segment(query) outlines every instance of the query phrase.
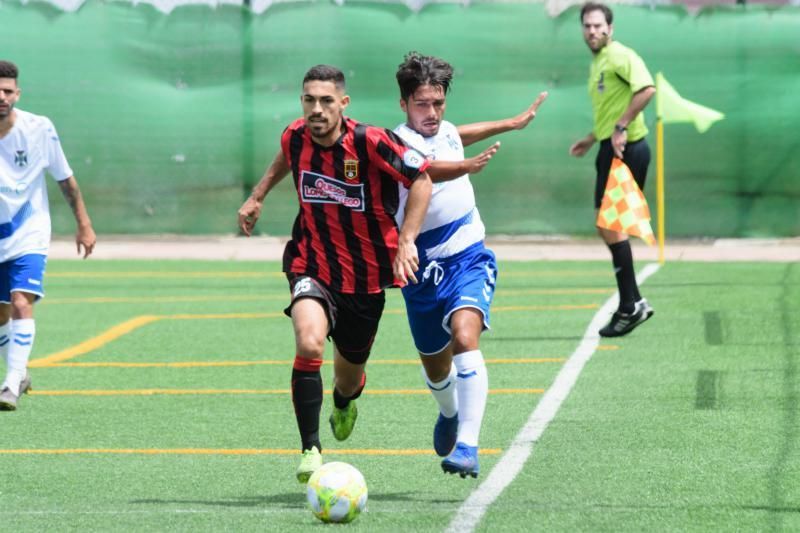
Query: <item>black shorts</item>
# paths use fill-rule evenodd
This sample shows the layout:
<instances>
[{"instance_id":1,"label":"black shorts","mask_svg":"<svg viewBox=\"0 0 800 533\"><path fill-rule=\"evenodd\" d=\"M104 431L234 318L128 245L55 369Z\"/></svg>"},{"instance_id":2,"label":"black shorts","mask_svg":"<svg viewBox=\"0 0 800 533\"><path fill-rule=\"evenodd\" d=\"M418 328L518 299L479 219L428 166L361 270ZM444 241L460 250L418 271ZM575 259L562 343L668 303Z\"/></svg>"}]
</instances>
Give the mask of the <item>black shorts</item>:
<instances>
[{"instance_id":1,"label":"black shorts","mask_svg":"<svg viewBox=\"0 0 800 533\"><path fill-rule=\"evenodd\" d=\"M645 138L626 144L623 154L623 162L627 165L640 189L644 191L647 172L651 157L650 150ZM600 208L614 154L610 139L600 141L600 145L595 162L597 175L594 200L596 209Z\"/></svg>"},{"instance_id":2,"label":"black shorts","mask_svg":"<svg viewBox=\"0 0 800 533\"><path fill-rule=\"evenodd\" d=\"M385 303L385 295L383 291L376 294L345 294L332 291L321 282L309 276L287 273L292 297L291 303L283 312L291 318L291 309L295 302L303 298L313 298L322 302L329 320L328 337L333 340L340 354L349 362L355 364L364 364L368 359Z\"/></svg>"}]
</instances>

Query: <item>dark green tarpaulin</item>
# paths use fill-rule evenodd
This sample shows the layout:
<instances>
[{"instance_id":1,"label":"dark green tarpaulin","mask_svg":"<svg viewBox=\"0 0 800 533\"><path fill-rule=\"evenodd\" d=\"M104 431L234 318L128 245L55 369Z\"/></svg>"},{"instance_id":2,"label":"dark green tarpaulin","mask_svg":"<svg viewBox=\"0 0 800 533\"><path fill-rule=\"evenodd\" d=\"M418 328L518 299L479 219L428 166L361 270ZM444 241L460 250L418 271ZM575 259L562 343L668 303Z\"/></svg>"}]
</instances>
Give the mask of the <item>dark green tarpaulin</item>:
<instances>
[{"instance_id":1,"label":"dark green tarpaulin","mask_svg":"<svg viewBox=\"0 0 800 533\"><path fill-rule=\"evenodd\" d=\"M503 135L501 151L484 172L474 177L478 203L490 234L587 234L592 232L593 154L580 160L567 156L569 144L590 131L591 114L586 88L590 55L581 37L576 7L552 19L540 4L429 5L417 13L395 4L349 3L342 6L313 3L277 4L258 16L234 7L182 6L167 16L147 5L89 2L74 13L63 13L45 4L4 2L0 4L0 56L21 66L22 108L54 119L99 233L227 233L235 231L236 209L277 149L280 131L299 114L300 80L311 65L330 62L346 71L352 101L348 113L362 121L392 128L403 120L393 73L407 50L443 56L457 68L448 105L447 118L457 124L511 116L523 110L542 89L551 94L528 130ZM615 38L639 51L653 73L660 70L684 97L726 113L726 119L701 136L689 125L666 125L667 233L671 236L784 236L800 234L800 9L733 6L704 11L694 18L679 7L650 8L616 6ZM289 179L268 198L260 229L271 234L288 234L297 206ZM72 233L70 213L53 188L54 232ZM646 194L655 208L655 168L652 164ZM653 105L646 112L654 150Z\"/></svg>"}]
</instances>

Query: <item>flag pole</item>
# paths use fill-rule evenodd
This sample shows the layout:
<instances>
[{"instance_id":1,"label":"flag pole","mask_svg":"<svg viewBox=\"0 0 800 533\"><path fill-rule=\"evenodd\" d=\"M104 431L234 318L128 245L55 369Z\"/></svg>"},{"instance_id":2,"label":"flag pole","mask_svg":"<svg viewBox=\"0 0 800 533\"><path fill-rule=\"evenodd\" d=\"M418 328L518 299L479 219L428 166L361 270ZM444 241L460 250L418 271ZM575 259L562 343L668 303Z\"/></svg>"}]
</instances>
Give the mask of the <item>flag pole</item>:
<instances>
[{"instance_id":1,"label":"flag pole","mask_svg":"<svg viewBox=\"0 0 800 533\"><path fill-rule=\"evenodd\" d=\"M659 248L658 257L660 265L665 263L665 255L664 251L665 245L665 232L664 169L664 152L663 129L663 120L658 116L656 123L656 165L657 177L657 204L658 214L657 227Z\"/></svg>"}]
</instances>

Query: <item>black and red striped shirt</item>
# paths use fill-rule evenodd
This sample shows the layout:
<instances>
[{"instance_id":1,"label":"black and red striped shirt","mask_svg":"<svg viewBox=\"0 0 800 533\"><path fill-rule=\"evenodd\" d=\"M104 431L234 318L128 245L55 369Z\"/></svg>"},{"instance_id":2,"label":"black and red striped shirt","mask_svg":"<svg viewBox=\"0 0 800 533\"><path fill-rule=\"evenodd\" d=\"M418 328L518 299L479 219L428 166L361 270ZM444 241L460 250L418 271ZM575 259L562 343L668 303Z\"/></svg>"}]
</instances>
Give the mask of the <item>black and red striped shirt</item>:
<instances>
[{"instance_id":1,"label":"black and red striped shirt","mask_svg":"<svg viewBox=\"0 0 800 533\"><path fill-rule=\"evenodd\" d=\"M394 217L399 205L398 182L407 188L429 165L428 161L389 130L368 125L343 117L344 132L331 147L323 147L313 141L304 119L298 119L286 128L281 139L282 151L291 168L298 195L300 209L283 255L283 271L308 275L324 283L333 291L350 294L372 294L399 283L393 277L392 266L398 246L398 228Z\"/></svg>"}]
</instances>

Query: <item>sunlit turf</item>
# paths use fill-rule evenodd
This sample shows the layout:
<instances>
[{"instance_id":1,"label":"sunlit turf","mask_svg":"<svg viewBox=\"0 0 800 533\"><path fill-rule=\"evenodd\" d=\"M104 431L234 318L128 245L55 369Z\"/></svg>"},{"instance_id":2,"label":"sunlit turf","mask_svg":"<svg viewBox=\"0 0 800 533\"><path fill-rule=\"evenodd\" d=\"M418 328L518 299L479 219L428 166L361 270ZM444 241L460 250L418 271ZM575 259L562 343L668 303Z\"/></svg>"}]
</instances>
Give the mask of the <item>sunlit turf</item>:
<instances>
[{"instance_id":1,"label":"sunlit turf","mask_svg":"<svg viewBox=\"0 0 800 533\"><path fill-rule=\"evenodd\" d=\"M323 526L306 510L303 490L293 477L299 442L288 388L294 349L290 320L282 315L289 291L276 263L147 261L50 261L46 281L47 296L36 308L37 334L32 362L67 353L60 365L32 368L35 394L22 398L18 412L0 414L0 521L8 530L181 531L301 531ZM654 318L627 338L603 341L519 476L490 508L477 529L497 531L628 531L791 530L800 528L800 463L797 366L800 322L800 274L794 264L667 264L642 287L657 312ZM322 415L322 437L328 460L345 460L363 471L370 489L369 511L346 528L363 531L441 531L496 463L535 407L553 379L578 344L597 309L613 292L615 280L607 263L501 263L490 332L481 339L492 388L481 438L481 477L472 481L442 474L430 443L436 406L424 390L399 291L391 291L368 369L368 393L359 400L360 417L349 441L336 443L325 424L332 400L327 394ZM115 326L142 316L158 317L121 334L109 334ZM323 365L323 380L330 389L331 364ZM69 351L89 341L92 348L75 356ZM157 394L125 394L133 391L158 390Z\"/></svg>"}]
</instances>

